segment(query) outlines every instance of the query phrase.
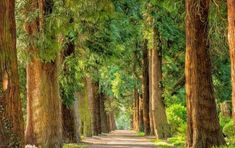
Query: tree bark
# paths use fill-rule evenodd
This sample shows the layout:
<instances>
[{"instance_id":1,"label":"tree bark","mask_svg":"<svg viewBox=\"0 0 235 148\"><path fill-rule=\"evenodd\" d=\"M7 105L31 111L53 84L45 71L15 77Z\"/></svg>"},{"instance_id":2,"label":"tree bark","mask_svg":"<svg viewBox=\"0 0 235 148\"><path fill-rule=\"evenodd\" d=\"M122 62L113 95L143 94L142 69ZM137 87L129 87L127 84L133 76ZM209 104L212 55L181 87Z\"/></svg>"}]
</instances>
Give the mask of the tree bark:
<instances>
[{"instance_id":1,"label":"tree bark","mask_svg":"<svg viewBox=\"0 0 235 148\"><path fill-rule=\"evenodd\" d=\"M101 134L101 125L100 110L100 99L99 88L99 84L98 82L94 82L93 85L93 94L94 92L93 99L93 105L92 103L93 107L93 129L94 127L93 131L93 135L97 135Z\"/></svg>"},{"instance_id":2,"label":"tree bark","mask_svg":"<svg viewBox=\"0 0 235 148\"><path fill-rule=\"evenodd\" d=\"M83 99L87 99L88 103L88 109L90 113L91 117L90 115L91 120L90 118L90 123L85 123L83 124L88 124L87 126L91 128L88 128L92 130L90 131L91 130L87 131L86 132L86 136L92 136L94 127L93 128L93 124L94 126L93 121L94 123L93 119L94 121L93 108L93 99L94 95L93 90L94 92L93 87L92 79L90 77L86 77L85 79L86 83L86 88L85 93L86 91L86 97L88 97ZM82 105L81 103L80 105Z\"/></svg>"},{"instance_id":3,"label":"tree bark","mask_svg":"<svg viewBox=\"0 0 235 148\"><path fill-rule=\"evenodd\" d=\"M23 147L24 143L24 130L22 109L19 88L19 79L17 59L16 40L16 33L15 10L15 0L1 0L0 3L0 147Z\"/></svg>"},{"instance_id":4,"label":"tree bark","mask_svg":"<svg viewBox=\"0 0 235 148\"><path fill-rule=\"evenodd\" d=\"M101 120L101 129L102 133L107 133L109 132L108 125L108 121L107 112L105 110L105 102L106 98L105 94L101 93L100 94L100 112L101 118L100 116Z\"/></svg>"},{"instance_id":5,"label":"tree bark","mask_svg":"<svg viewBox=\"0 0 235 148\"><path fill-rule=\"evenodd\" d=\"M232 113L234 124L235 127L235 1L233 0L227 0L228 16L228 39L230 51L231 68L231 72L232 86L232 106L233 110Z\"/></svg>"},{"instance_id":6,"label":"tree bark","mask_svg":"<svg viewBox=\"0 0 235 148\"><path fill-rule=\"evenodd\" d=\"M211 64L209 52L208 33L208 16L209 6L210 0L186 0L186 57L185 62L186 87L187 121L187 138L186 147L191 148L208 148L213 146L217 146L225 143L220 127L216 110L216 105L214 96L213 92L213 88L211 70Z\"/></svg>"},{"instance_id":7,"label":"tree bark","mask_svg":"<svg viewBox=\"0 0 235 148\"><path fill-rule=\"evenodd\" d=\"M141 95L139 95L139 114L138 112L139 116L139 121L138 122L139 126L139 130L140 132L144 132L144 121L143 117L144 119L143 114L143 97L142 99Z\"/></svg>"},{"instance_id":8,"label":"tree bark","mask_svg":"<svg viewBox=\"0 0 235 148\"><path fill-rule=\"evenodd\" d=\"M80 97L79 95L75 95L75 99L74 103L70 106L69 107L63 104L62 106L63 124L63 138L64 143L76 143L80 142L80 130L79 132L80 126L79 120L78 101L78 97Z\"/></svg>"},{"instance_id":9,"label":"tree bark","mask_svg":"<svg viewBox=\"0 0 235 148\"><path fill-rule=\"evenodd\" d=\"M153 116L153 110L152 95L152 49L149 49L148 52L148 65L149 69L148 67L149 71L149 112L150 128L150 135L154 135L154 131Z\"/></svg>"},{"instance_id":10,"label":"tree bark","mask_svg":"<svg viewBox=\"0 0 235 148\"><path fill-rule=\"evenodd\" d=\"M143 102L143 108L144 124L144 131L146 135L150 135L150 116L150 111L149 106L150 108L149 95L149 68L148 53L148 49L147 45L148 43L146 39L144 42L143 50L142 65L142 86Z\"/></svg>"},{"instance_id":11,"label":"tree bark","mask_svg":"<svg viewBox=\"0 0 235 148\"><path fill-rule=\"evenodd\" d=\"M113 110L112 112L109 112L108 115L109 129L109 131L113 131L116 130L116 124Z\"/></svg>"},{"instance_id":12,"label":"tree bark","mask_svg":"<svg viewBox=\"0 0 235 148\"><path fill-rule=\"evenodd\" d=\"M139 129L139 94L137 89L134 89L134 117L135 117L133 122L134 126L134 130L138 131Z\"/></svg>"},{"instance_id":13,"label":"tree bark","mask_svg":"<svg viewBox=\"0 0 235 148\"><path fill-rule=\"evenodd\" d=\"M163 139L168 137L169 135L168 130L168 126L165 108L164 101L162 95L163 90L162 81L162 53L160 45L159 47L160 38L159 40L159 35L156 27L153 27L153 41L152 60L151 62L152 66L152 93L151 100L152 98L153 120L154 132L156 137L160 139Z\"/></svg>"},{"instance_id":14,"label":"tree bark","mask_svg":"<svg viewBox=\"0 0 235 148\"><path fill-rule=\"evenodd\" d=\"M58 74L60 60L58 55L52 62L42 62L39 56L39 50L34 43L35 42L30 42L29 45L30 60L27 65L27 122L25 134L26 144L29 144L47 148L53 147L56 148L62 147L62 125L61 104L59 91ZM26 23L25 27L28 34L32 39L40 32L44 32L45 15L49 13L45 7L49 0L48 1L44 1L30 0L27 9L28 13L39 10L39 17L32 21Z\"/></svg>"}]
</instances>

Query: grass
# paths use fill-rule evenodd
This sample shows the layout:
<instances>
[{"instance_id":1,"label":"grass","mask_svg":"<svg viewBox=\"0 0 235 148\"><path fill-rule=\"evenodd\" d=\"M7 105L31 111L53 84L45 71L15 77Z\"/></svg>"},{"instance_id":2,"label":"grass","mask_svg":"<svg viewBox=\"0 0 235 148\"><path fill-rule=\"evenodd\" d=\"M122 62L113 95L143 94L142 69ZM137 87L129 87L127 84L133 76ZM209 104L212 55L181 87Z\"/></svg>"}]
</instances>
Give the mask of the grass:
<instances>
[{"instance_id":1,"label":"grass","mask_svg":"<svg viewBox=\"0 0 235 148\"><path fill-rule=\"evenodd\" d=\"M166 148L173 148L174 146L174 144L169 143L165 140L160 140L157 139L152 141L157 147Z\"/></svg>"},{"instance_id":2,"label":"grass","mask_svg":"<svg viewBox=\"0 0 235 148\"><path fill-rule=\"evenodd\" d=\"M137 136L142 137L146 136L145 135L145 133L143 132L139 132L138 131Z\"/></svg>"},{"instance_id":3,"label":"grass","mask_svg":"<svg viewBox=\"0 0 235 148\"><path fill-rule=\"evenodd\" d=\"M174 137L168 138L167 140L163 140L157 139L151 141L158 147L165 148L175 148L175 147L179 148L183 148L185 145L185 137L181 136L180 137L179 135Z\"/></svg>"},{"instance_id":4,"label":"grass","mask_svg":"<svg viewBox=\"0 0 235 148\"><path fill-rule=\"evenodd\" d=\"M87 146L83 144L64 144L63 148L87 148Z\"/></svg>"}]
</instances>

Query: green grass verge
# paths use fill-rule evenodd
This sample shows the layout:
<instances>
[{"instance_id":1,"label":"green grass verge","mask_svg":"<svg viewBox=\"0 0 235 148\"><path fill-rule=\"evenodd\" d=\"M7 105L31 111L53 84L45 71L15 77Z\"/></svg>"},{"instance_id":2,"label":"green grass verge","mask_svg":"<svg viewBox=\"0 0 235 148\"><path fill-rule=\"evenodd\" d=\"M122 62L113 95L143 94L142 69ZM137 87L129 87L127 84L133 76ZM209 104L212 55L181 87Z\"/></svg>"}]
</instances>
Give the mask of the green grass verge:
<instances>
[{"instance_id":1,"label":"green grass verge","mask_svg":"<svg viewBox=\"0 0 235 148\"><path fill-rule=\"evenodd\" d=\"M143 132L139 132L138 131L137 136L142 137L146 136L145 135L145 133Z\"/></svg>"},{"instance_id":2,"label":"green grass verge","mask_svg":"<svg viewBox=\"0 0 235 148\"><path fill-rule=\"evenodd\" d=\"M64 144L63 148L87 148L87 146L83 144Z\"/></svg>"}]
</instances>

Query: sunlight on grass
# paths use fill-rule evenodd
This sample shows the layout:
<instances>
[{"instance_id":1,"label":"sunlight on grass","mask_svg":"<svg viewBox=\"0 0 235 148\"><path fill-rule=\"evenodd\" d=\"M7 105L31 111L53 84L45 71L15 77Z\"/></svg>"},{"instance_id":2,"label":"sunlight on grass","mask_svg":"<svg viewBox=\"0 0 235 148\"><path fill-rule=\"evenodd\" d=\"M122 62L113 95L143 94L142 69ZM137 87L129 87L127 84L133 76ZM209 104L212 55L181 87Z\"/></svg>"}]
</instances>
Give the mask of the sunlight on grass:
<instances>
[{"instance_id":1,"label":"sunlight on grass","mask_svg":"<svg viewBox=\"0 0 235 148\"><path fill-rule=\"evenodd\" d=\"M87 146L83 144L64 144L63 148L87 148Z\"/></svg>"},{"instance_id":2,"label":"sunlight on grass","mask_svg":"<svg viewBox=\"0 0 235 148\"><path fill-rule=\"evenodd\" d=\"M138 131L137 136L142 137L146 136L145 135L145 133L143 132L139 132Z\"/></svg>"},{"instance_id":3,"label":"sunlight on grass","mask_svg":"<svg viewBox=\"0 0 235 148\"><path fill-rule=\"evenodd\" d=\"M169 142L162 140L156 139L152 141L157 147L166 148L173 148L174 146L174 144L168 143Z\"/></svg>"}]
</instances>

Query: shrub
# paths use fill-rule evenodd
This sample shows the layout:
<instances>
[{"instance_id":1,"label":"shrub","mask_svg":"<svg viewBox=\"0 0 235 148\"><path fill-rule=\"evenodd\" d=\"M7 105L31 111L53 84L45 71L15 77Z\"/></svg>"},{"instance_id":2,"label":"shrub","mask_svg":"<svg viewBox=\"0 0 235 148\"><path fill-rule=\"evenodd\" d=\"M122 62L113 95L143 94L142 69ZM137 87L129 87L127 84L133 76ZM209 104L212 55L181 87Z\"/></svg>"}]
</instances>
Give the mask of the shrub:
<instances>
[{"instance_id":1,"label":"shrub","mask_svg":"<svg viewBox=\"0 0 235 148\"><path fill-rule=\"evenodd\" d=\"M235 136L235 129L233 123L233 122L231 119L229 123L228 121L227 125L226 123L223 128L223 132L226 136L230 138L231 137Z\"/></svg>"},{"instance_id":2,"label":"shrub","mask_svg":"<svg viewBox=\"0 0 235 148\"><path fill-rule=\"evenodd\" d=\"M176 104L172 105L166 109L168 121L169 122L171 135L180 134L185 134L186 128L185 129L186 125L186 108L183 106L179 104Z\"/></svg>"}]
</instances>

